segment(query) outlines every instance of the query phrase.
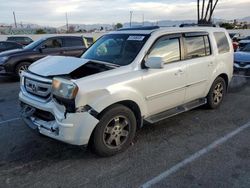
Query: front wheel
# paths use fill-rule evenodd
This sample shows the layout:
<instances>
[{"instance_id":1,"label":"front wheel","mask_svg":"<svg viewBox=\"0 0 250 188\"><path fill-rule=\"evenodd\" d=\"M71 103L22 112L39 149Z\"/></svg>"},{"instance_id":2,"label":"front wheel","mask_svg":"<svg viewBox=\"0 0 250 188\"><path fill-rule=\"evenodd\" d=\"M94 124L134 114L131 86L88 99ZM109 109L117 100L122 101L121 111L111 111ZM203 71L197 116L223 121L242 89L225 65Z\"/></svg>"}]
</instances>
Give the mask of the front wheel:
<instances>
[{"instance_id":1,"label":"front wheel","mask_svg":"<svg viewBox=\"0 0 250 188\"><path fill-rule=\"evenodd\" d=\"M220 77L218 77L214 82L211 87L209 92L207 96L207 104L208 108L213 109L218 108L221 103L223 100L226 93L226 84L224 79Z\"/></svg>"},{"instance_id":2,"label":"front wheel","mask_svg":"<svg viewBox=\"0 0 250 188\"><path fill-rule=\"evenodd\" d=\"M121 105L114 105L114 106L105 111L101 116L100 121L96 127L93 135L93 139L91 145L94 152L100 156L111 156L123 151L129 147L134 138L136 130L136 119L134 113L130 109L125 106Z\"/></svg>"},{"instance_id":3,"label":"front wheel","mask_svg":"<svg viewBox=\"0 0 250 188\"><path fill-rule=\"evenodd\" d=\"M29 62L22 62L20 63L16 66L15 73L16 76L19 77L21 76L22 71L27 71L29 66L32 64Z\"/></svg>"}]
</instances>

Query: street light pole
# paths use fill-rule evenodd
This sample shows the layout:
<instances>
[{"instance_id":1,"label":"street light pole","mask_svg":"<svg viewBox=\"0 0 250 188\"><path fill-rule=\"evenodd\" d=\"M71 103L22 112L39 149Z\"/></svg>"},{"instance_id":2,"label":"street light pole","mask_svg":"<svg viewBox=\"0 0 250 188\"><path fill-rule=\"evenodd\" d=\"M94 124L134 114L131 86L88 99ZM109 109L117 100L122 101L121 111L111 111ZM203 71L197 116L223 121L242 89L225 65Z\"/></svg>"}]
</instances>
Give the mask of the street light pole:
<instances>
[{"instance_id":1,"label":"street light pole","mask_svg":"<svg viewBox=\"0 0 250 188\"><path fill-rule=\"evenodd\" d=\"M13 12L14 20L15 28L17 28L16 18L14 10Z\"/></svg>"},{"instance_id":2,"label":"street light pole","mask_svg":"<svg viewBox=\"0 0 250 188\"><path fill-rule=\"evenodd\" d=\"M65 17L66 15L66 21L67 33L69 32L68 17L67 12L66 13Z\"/></svg>"},{"instance_id":3,"label":"street light pole","mask_svg":"<svg viewBox=\"0 0 250 188\"><path fill-rule=\"evenodd\" d=\"M132 26L132 21L133 11L130 11L130 29Z\"/></svg>"},{"instance_id":4,"label":"street light pole","mask_svg":"<svg viewBox=\"0 0 250 188\"><path fill-rule=\"evenodd\" d=\"M144 12L142 15L142 26L144 26Z\"/></svg>"}]
</instances>

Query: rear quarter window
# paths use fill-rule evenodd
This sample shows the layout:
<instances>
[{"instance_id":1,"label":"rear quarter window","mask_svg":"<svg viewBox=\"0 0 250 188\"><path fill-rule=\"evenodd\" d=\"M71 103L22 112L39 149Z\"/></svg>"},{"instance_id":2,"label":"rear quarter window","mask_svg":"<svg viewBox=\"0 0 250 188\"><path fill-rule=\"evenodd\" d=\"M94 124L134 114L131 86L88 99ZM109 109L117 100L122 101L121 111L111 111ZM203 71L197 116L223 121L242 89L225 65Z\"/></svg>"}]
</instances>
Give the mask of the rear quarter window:
<instances>
[{"instance_id":1,"label":"rear quarter window","mask_svg":"<svg viewBox=\"0 0 250 188\"><path fill-rule=\"evenodd\" d=\"M215 32L214 34L217 45L218 50L219 54L225 53L230 51L230 48L228 40L225 33L223 32Z\"/></svg>"},{"instance_id":2,"label":"rear quarter window","mask_svg":"<svg viewBox=\"0 0 250 188\"><path fill-rule=\"evenodd\" d=\"M79 38L64 38L63 42L64 40L64 45L62 46L67 47L76 47L83 46L83 39Z\"/></svg>"}]
</instances>

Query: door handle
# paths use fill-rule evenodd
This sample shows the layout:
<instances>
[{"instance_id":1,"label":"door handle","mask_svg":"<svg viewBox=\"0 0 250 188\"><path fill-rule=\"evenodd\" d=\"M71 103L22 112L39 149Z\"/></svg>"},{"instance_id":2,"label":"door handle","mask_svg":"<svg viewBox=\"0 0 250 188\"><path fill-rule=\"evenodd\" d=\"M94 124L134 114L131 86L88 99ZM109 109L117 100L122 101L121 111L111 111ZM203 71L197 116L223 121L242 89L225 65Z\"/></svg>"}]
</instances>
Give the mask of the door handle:
<instances>
[{"instance_id":1,"label":"door handle","mask_svg":"<svg viewBox=\"0 0 250 188\"><path fill-rule=\"evenodd\" d=\"M176 76L184 74L184 71L181 69L179 69L175 74Z\"/></svg>"},{"instance_id":2,"label":"door handle","mask_svg":"<svg viewBox=\"0 0 250 188\"><path fill-rule=\"evenodd\" d=\"M208 63L209 68L211 66L213 66L213 62L212 61Z\"/></svg>"}]
</instances>

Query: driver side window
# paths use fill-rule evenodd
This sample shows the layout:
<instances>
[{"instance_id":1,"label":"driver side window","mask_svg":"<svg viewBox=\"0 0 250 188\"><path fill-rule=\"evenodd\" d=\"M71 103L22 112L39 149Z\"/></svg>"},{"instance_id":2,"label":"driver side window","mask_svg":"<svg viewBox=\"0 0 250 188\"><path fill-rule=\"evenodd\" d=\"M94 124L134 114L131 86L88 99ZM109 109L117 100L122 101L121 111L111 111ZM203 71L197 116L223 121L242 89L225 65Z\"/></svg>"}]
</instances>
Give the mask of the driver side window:
<instances>
[{"instance_id":1,"label":"driver side window","mask_svg":"<svg viewBox=\"0 0 250 188\"><path fill-rule=\"evenodd\" d=\"M176 38L162 37L155 43L150 52L148 56L148 58L153 57L162 57L165 63L166 64L177 61L179 61L181 60L180 43L180 39L178 38Z\"/></svg>"},{"instance_id":2,"label":"driver side window","mask_svg":"<svg viewBox=\"0 0 250 188\"><path fill-rule=\"evenodd\" d=\"M62 46L62 40L60 39L53 38L55 39L49 39L44 42L42 46L44 46L46 48L61 48Z\"/></svg>"}]
</instances>

